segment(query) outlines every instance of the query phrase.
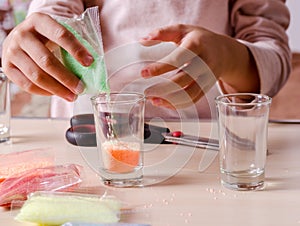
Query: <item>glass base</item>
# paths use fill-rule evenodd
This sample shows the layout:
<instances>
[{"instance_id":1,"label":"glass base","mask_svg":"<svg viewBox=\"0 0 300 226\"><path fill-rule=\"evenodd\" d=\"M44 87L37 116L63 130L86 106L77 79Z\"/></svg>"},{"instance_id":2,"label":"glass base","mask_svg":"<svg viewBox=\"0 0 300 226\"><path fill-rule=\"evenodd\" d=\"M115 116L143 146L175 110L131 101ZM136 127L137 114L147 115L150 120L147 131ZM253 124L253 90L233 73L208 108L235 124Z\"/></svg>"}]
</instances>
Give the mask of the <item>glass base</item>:
<instances>
[{"instance_id":1,"label":"glass base","mask_svg":"<svg viewBox=\"0 0 300 226\"><path fill-rule=\"evenodd\" d=\"M221 182L223 186L227 188L232 190L247 191L256 190L260 190L264 189L265 185L264 181L265 177L264 174L264 170L259 170L261 171L255 170L257 171L237 171L229 173L224 171L221 174ZM252 172L257 172L255 173Z\"/></svg>"},{"instance_id":2,"label":"glass base","mask_svg":"<svg viewBox=\"0 0 300 226\"><path fill-rule=\"evenodd\" d=\"M124 179L106 179L102 178L103 183L108 186L124 188L127 187L142 187L143 185L142 183L143 179L141 176L140 178Z\"/></svg>"},{"instance_id":3,"label":"glass base","mask_svg":"<svg viewBox=\"0 0 300 226\"><path fill-rule=\"evenodd\" d=\"M104 185L116 187L141 187L143 186L142 181L143 183L143 172L142 167L137 167L134 171L126 173L114 173L110 171L100 168L99 174L104 184Z\"/></svg>"},{"instance_id":4,"label":"glass base","mask_svg":"<svg viewBox=\"0 0 300 226\"><path fill-rule=\"evenodd\" d=\"M10 137L1 137L0 139L0 143L6 143L10 142Z\"/></svg>"},{"instance_id":5,"label":"glass base","mask_svg":"<svg viewBox=\"0 0 300 226\"><path fill-rule=\"evenodd\" d=\"M257 183L229 183L222 180L221 181L222 185L226 188L233 190L244 191L259 190L263 190L265 186L264 181L261 181Z\"/></svg>"}]
</instances>

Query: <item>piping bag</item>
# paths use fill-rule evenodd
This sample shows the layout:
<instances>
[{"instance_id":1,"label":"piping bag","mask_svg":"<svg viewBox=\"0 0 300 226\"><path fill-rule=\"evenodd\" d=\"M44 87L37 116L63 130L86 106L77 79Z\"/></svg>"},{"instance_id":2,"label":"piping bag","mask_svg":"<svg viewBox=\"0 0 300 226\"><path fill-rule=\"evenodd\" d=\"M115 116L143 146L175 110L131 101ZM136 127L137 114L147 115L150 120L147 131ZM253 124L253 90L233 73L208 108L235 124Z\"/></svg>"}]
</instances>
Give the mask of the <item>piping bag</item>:
<instances>
[{"instance_id":1,"label":"piping bag","mask_svg":"<svg viewBox=\"0 0 300 226\"><path fill-rule=\"evenodd\" d=\"M71 18L59 17L55 17L55 19L72 33L78 40L89 52L93 57L94 61L91 65L86 67L82 65L70 54L64 49L60 47L60 51L55 53L65 66L83 82L85 86L85 91L81 94L97 94L103 92L109 92L109 87L107 81L107 72L104 59L104 53L100 25L99 12L98 7L92 7L86 9L81 15Z\"/></svg>"}]
</instances>

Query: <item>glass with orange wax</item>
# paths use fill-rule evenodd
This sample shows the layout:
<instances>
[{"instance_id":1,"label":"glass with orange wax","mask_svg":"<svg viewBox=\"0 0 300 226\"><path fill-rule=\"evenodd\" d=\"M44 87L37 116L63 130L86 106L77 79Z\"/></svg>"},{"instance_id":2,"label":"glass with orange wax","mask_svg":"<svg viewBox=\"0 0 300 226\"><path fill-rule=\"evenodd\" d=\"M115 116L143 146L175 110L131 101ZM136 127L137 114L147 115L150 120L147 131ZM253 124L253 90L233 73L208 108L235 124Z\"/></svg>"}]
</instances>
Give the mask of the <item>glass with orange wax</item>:
<instances>
[{"instance_id":1,"label":"glass with orange wax","mask_svg":"<svg viewBox=\"0 0 300 226\"><path fill-rule=\"evenodd\" d=\"M91 98L94 113L97 141L97 149L100 157L99 166L99 173L105 185L120 187L127 187L138 186L142 184L143 172L143 150L144 128L144 118L145 98L143 94L135 93L102 93Z\"/></svg>"}]
</instances>

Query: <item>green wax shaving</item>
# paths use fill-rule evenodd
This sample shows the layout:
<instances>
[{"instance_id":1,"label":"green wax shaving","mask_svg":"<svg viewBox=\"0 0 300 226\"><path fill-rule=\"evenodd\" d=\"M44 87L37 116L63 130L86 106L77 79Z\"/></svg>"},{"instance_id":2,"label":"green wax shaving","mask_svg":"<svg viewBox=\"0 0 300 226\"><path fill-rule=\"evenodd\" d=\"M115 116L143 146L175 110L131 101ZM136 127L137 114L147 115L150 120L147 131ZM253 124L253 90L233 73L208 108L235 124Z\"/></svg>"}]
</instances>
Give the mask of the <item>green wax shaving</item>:
<instances>
[{"instance_id":1,"label":"green wax shaving","mask_svg":"<svg viewBox=\"0 0 300 226\"><path fill-rule=\"evenodd\" d=\"M80 35L69 25L65 23L60 23L65 27L82 43L94 58L94 62L90 66L86 67L80 64L72 55L68 53L65 49L61 48L61 54L64 65L73 73L79 78L80 78L85 85L85 93L92 94L96 94L102 92L109 92L109 87L107 81L107 77L106 68L103 56L99 56L99 55L89 42Z\"/></svg>"}]
</instances>

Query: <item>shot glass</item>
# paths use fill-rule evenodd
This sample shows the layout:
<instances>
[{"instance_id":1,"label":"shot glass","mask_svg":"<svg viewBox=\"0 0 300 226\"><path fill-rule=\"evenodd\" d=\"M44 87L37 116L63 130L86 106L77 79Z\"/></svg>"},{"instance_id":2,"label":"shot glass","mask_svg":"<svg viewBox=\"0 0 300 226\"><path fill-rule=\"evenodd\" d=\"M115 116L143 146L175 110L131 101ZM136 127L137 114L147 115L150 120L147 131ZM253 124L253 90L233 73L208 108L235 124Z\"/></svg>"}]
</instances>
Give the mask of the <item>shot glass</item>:
<instances>
[{"instance_id":1,"label":"shot glass","mask_svg":"<svg viewBox=\"0 0 300 226\"><path fill-rule=\"evenodd\" d=\"M235 190L259 190L264 188L265 176L265 167L267 152L267 142L269 110L271 102L271 98L265 95L248 93L241 93L239 94L234 94L222 95L216 98L216 104L218 116L219 139L220 153L220 163L221 183L227 188Z\"/></svg>"},{"instance_id":2,"label":"shot glass","mask_svg":"<svg viewBox=\"0 0 300 226\"><path fill-rule=\"evenodd\" d=\"M105 185L108 185L118 187L131 187L141 185L143 174L143 156L144 122L144 118L145 98L143 94L135 93L106 93L104 94L100 94L91 98L94 114L97 142L97 147L100 159L99 164L99 173Z\"/></svg>"},{"instance_id":3,"label":"shot glass","mask_svg":"<svg viewBox=\"0 0 300 226\"><path fill-rule=\"evenodd\" d=\"M0 143L7 142L10 140L10 120L11 116L10 101L9 82L7 78L3 72L1 68L0 69Z\"/></svg>"}]
</instances>

